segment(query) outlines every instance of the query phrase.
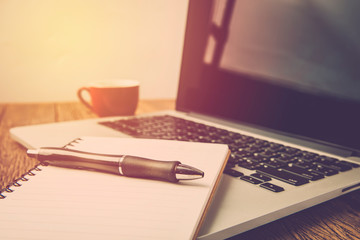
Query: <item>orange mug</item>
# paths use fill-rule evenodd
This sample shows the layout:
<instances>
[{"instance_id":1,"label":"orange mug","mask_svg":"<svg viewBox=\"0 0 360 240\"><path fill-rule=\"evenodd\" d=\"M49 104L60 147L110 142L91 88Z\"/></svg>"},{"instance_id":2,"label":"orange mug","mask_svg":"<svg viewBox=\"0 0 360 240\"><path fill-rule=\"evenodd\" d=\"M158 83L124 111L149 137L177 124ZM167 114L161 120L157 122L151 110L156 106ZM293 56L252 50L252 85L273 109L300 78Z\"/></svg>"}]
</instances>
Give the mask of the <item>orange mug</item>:
<instances>
[{"instance_id":1,"label":"orange mug","mask_svg":"<svg viewBox=\"0 0 360 240\"><path fill-rule=\"evenodd\" d=\"M79 99L84 105L90 109L100 117L113 116L125 116L134 115L138 104L139 98L139 82L135 80L120 79L118 80L112 80L104 81L92 84L87 87L82 87L77 91L77 95ZM85 100L83 96L84 91L90 95L91 103Z\"/></svg>"}]
</instances>

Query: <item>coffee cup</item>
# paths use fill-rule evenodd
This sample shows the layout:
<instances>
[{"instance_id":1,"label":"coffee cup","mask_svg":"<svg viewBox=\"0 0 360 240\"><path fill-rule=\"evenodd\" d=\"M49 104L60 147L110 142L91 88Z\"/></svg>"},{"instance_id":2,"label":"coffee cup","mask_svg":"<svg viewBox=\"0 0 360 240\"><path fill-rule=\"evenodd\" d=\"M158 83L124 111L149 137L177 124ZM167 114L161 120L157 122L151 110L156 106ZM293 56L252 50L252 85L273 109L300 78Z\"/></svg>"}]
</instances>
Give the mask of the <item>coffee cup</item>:
<instances>
[{"instance_id":1,"label":"coffee cup","mask_svg":"<svg viewBox=\"0 0 360 240\"><path fill-rule=\"evenodd\" d=\"M79 88L77 92L77 95L79 99L84 105L90 109L100 117L113 116L125 116L134 115L138 104L139 98L139 82L135 80L121 79L117 79L115 80L109 80L93 83L88 86ZM90 101L85 100L83 95L86 91L90 97Z\"/></svg>"}]
</instances>

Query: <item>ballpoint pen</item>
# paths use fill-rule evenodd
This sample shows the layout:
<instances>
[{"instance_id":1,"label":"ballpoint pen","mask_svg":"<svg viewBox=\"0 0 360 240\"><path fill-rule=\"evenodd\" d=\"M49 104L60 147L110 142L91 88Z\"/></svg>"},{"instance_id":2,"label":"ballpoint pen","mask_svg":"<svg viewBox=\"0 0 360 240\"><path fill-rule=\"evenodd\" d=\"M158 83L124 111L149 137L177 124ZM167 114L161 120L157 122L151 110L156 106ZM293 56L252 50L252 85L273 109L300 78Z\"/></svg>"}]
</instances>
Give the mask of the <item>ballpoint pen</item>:
<instances>
[{"instance_id":1,"label":"ballpoint pen","mask_svg":"<svg viewBox=\"0 0 360 240\"><path fill-rule=\"evenodd\" d=\"M34 157L42 163L62 167L99 171L104 172L131 177L155 179L164 181L177 182L180 180L189 180L198 179L204 177L204 172L188 165L182 164L178 161L162 161L127 155L116 155L92 153L75 150L61 148L45 147L46 148L31 149L26 152L29 157Z\"/></svg>"}]
</instances>

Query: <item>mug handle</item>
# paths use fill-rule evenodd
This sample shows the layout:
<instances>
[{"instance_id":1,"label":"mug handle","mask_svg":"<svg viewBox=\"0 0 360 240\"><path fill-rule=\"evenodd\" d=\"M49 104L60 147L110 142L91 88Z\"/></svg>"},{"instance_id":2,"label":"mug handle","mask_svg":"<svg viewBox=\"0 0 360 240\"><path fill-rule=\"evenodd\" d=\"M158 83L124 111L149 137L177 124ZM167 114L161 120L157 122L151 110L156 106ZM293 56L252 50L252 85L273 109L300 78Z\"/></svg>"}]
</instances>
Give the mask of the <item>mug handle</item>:
<instances>
[{"instance_id":1,"label":"mug handle","mask_svg":"<svg viewBox=\"0 0 360 240\"><path fill-rule=\"evenodd\" d=\"M90 103L89 103L84 99L82 95L83 91L87 91L90 95L90 89L86 87L80 87L82 88L78 89L77 94L78 97L81 102L82 103L91 110L93 110L93 108Z\"/></svg>"}]
</instances>

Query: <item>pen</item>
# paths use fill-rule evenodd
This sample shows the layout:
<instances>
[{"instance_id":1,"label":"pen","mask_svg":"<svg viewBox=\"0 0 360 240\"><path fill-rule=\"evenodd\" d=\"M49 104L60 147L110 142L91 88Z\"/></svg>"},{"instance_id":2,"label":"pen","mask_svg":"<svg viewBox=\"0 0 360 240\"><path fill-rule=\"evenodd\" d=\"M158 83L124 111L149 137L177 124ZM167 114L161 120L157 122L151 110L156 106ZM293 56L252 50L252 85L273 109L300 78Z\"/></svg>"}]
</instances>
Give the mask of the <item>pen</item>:
<instances>
[{"instance_id":1,"label":"pen","mask_svg":"<svg viewBox=\"0 0 360 240\"><path fill-rule=\"evenodd\" d=\"M178 161L162 161L127 155L113 155L92 153L75 150L61 148L48 147L44 148L34 149L27 150L27 155L36 159L43 163L56 166L79 169L93 170L131 177L155 179L164 181L177 182L180 180L189 180L198 179L204 177L204 172L200 170L190 166L182 164Z\"/></svg>"}]
</instances>

